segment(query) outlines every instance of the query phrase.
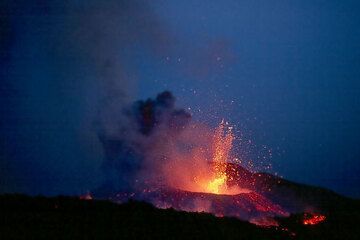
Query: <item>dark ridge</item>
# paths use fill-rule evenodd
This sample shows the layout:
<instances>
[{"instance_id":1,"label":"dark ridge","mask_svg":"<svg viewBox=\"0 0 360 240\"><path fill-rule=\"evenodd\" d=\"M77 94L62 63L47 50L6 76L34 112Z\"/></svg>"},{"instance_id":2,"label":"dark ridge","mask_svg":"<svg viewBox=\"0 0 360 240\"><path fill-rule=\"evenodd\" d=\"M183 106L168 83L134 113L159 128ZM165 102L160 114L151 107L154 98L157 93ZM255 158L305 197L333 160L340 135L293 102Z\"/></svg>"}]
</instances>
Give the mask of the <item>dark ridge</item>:
<instances>
[{"instance_id":1,"label":"dark ridge","mask_svg":"<svg viewBox=\"0 0 360 240\"><path fill-rule=\"evenodd\" d=\"M77 197L66 197L62 196L49 198L40 196L33 197L17 194L0 195L0 239L257 239L328 239L358 239L360 232L358 225L360 221L359 208L353 209L354 205L350 204L328 215L325 221L317 225L307 226L302 225L302 214L294 214L287 218L276 219L281 224L277 227L261 227L233 218L219 218L207 213L192 213L167 209L158 209L145 202L132 201L122 204L116 204L112 202L99 200L81 200Z\"/></svg>"},{"instance_id":2,"label":"dark ridge","mask_svg":"<svg viewBox=\"0 0 360 240\"><path fill-rule=\"evenodd\" d=\"M0 239L286 239L287 234L273 229L266 229L232 218L218 218L208 213L192 213L177 211L170 209L158 209L147 203L131 201L120 205L108 201L90 200L83 200L73 197L56 197L52 198L38 197L30 197L23 195L2 195L0 199Z\"/></svg>"}]
</instances>

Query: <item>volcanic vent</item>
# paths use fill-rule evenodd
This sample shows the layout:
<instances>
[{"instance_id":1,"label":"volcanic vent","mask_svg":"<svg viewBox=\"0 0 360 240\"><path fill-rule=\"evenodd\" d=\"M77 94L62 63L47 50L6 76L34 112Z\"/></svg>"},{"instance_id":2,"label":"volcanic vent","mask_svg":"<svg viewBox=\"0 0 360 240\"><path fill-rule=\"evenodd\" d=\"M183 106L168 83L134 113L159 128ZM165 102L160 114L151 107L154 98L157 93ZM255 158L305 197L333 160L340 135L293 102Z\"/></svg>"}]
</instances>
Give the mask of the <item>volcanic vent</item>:
<instances>
[{"instance_id":1,"label":"volcanic vent","mask_svg":"<svg viewBox=\"0 0 360 240\"><path fill-rule=\"evenodd\" d=\"M104 167L107 178L106 183L95 192L96 197L109 198L117 202L123 202L129 199L144 200L149 202L160 208L173 208L188 211L204 211L220 216L232 216L262 224L277 224L271 218L277 216L288 216L288 211L267 196L268 188L258 180L257 175L247 170L239 164L231 151L235 137L231 126L224 120L214 129L193 120L190 114L184 110L175 107L175 97L167 91L159 94L155 99L136 102L119 110L118 118L112 119L109 127L109 118L99 124L99 137L103 145L105 154Z\"/></svg>"}]
</instances>

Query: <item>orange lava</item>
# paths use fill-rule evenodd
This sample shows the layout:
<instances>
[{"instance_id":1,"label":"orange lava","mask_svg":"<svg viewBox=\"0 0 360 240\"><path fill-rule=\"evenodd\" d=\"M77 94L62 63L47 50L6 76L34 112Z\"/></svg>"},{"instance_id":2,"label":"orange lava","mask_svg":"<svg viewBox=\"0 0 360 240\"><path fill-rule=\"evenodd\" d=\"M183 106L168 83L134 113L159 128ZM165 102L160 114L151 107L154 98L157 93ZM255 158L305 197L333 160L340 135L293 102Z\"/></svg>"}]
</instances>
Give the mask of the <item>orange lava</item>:
<instances>
[{"instance_id":1,"label":"orange lava","mask_svg":"<svg viewBox=\"0 0 360 240\"><path fill-rule=\"evenodd\" d=\"M324 221L326 218L325 216L320 214L306 213L305 215L304 213L303 224L306 225L315 225L320 223Z\"/></svg>"}]
</instances>

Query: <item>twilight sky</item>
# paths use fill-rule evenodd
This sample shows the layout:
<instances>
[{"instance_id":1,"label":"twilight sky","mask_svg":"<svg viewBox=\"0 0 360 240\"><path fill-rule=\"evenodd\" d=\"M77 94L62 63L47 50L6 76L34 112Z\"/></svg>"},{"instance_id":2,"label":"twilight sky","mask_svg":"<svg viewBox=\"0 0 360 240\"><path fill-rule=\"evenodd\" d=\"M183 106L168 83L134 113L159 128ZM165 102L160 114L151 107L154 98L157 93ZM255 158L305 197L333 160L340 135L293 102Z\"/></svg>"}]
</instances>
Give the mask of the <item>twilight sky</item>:
<instances>
[{"instance_id":1,"label":"twilight sky","mask_svg":"<svg viewBox=\"0 0 360 240\"><path fill-rule=\"evenodd\" d=\"M360 4L356 1L303 1L230 0L216 1L135 0L105 1L45 1L5 0L0 5L0 184L0 192L18 192L52 194L77 194L92 188L101 181L102 150L97 138L94 123L100 116L111 118L107 113L128 101L152 97L162 90L171 90L177 98L177 104L189 110L194 118L214 126L223 118L235 125L237 130L255 144L247 157L255 160L264 145L272 150L273 171L290 180L326 187L349 196L360 197L360 151L358 145L360 134Z\"/></svg>"}]
</instances>

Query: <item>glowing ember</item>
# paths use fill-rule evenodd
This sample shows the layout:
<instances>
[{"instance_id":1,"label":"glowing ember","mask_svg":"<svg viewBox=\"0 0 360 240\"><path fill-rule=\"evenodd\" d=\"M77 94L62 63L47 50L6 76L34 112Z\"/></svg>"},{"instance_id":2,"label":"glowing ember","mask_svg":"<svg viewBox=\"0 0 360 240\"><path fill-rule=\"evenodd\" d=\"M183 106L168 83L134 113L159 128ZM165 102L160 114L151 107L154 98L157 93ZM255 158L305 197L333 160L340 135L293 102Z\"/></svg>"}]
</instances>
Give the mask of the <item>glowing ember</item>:
<instances>
[{"instance_id":1,"label":"glowing ember","mask_svg":"<svg viewBox=\"0 0 360 240\"><path fill-rule=\"evenodd\" d=\"M323 215L319 214L305 213L304 215L303 224L306 225L315 225L320 223L322 222L327 218Z\"/></svg>"}]
</instances>

